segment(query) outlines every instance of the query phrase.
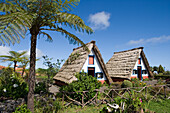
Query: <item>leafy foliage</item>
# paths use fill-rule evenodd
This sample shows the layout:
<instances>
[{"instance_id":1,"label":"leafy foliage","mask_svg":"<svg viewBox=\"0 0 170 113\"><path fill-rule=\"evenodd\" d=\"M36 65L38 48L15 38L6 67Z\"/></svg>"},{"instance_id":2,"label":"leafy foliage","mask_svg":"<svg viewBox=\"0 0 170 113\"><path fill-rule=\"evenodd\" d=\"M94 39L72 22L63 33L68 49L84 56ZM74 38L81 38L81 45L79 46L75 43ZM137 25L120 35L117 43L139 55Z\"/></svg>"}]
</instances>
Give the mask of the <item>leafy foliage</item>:
<instances>
[{"instance_id":1,"label":"leafy foliage","mask_svg":"<svg viewBox=\"0 0 170 113\"><path fill-rule=\"evenodd\" d=\"M31 113L31 112L28 108L27 110L27 105L25 104L22 105L16 108L15 112L12 113Z\"/></svg>"},{"instance_id":2,"label":"leafy foliage","mask_svg":"<svg viewBox=\"0 0 170 113\"><path fill-rule=\"evenodd\" d=\"M65 61L63 59L61 60L57 59L57 62L55 63L52 62L53 58L49 58L46 54L46 56L43 56L44 61L43 64L48 67L47 68L46 70L41 70L45 72L43 73L48 76L49 79L51 75L53 78L59 70L62 62Z\"/></svg>"},{"instance_id":3,"label":"leafy foliage","mask_svg":"<svg viewBox=\"0 0 170 113\"><path fill-rule=\"evenodd\" d=\"M20 38L19 37L25 38L25 35L28 29L29 30L38 33L39 35L44 34L42 35L47 36L47 39L52 41L52 37L47 33L43 32L46 30L56 31L60 32L66 36L70 41L71 42L75 44L77 43L77 41L83 45L85 44L74 35L68 32L62 28L57 25L61 24L63 26L68 26L71 28L73 28L78 31L82 32L86 31L87 33L91 33L93 32L91 28L85 25L84 21L78 16L73 14L67 13L72 10L72 7L76 7L78 5L79 1L80 0L52 0L54 1L44 0L41 1L37 0L28 0L30 1L24 0L19 1L11 0L0 1L0 11L3 12L0 17L1 24L0 29L0 40L1 44L6 44L4 43L10 44L10 43L14 44L15 42L19 43L20 42ZM43 27L46 26L46 28Z\"/></svg>"},{"instance_id":4,"label":"leafy foliage","mask_svg":"<svg viewBox=\"0 0 170 113\"><path fill-rule=\"evenodd\" d=\"M121 85L122 88L132 87L132 83L128 80L124 80L122 84Z\"/></svg>"},{"instance_id":5,"label":"leafy foliage","mask_svg":"<svg viewBox=\"0 0 170 113\"><path fill-rule=\"evenodd\" d=\"M46 81L41 81L43 82L39 82L35 84L35 89L34 93L38 94L43 93L47 93L47 88Z\"/></svg>"},{"instance_id":6,"label":"leafy foliage","mask_svg":"<svg viewBox=\"0 0 170 113\"><path fill-rule=\"evenodd\" d=\"M81 101L82 99L82 93L81 91L87 91L89 92L85 94L88 95L84 97L84 101L86 101L92 98L97 93L93 91L96 89L99 89L101 86L101 82L100 82L94 77L90 75L87 75L87 74L83 72L75 75L76 76L78 80L73 82L66 86L61 87L60 90L60 91L71 92L77 92L73 94L69 94L70 97L77 100ZM76 91L80 91L81 92L78 92Z\"/></svg>"},{"instance_id":7,"label":"leafy foliage","mask_svg":"<svg viewBox=\"0 0 170 113\"><path fill-rule=\"evenodd\" d=\"M0 79L1 83L0 81L1 85L0 83L0 92L1 96L6 97L10 97L15 99L20 98L25 98L28 92L28 87L24 80L21 77L21 76L16 73L6 75L7 74L4 72L5 74L5 75L1 76ZM6 71L10 70L8 69L6 70L4 70Z\"/></svg>"},{"instance_id":8,"label":"leafy foliage","mask_svg":"<svg viewBox=\"0 0 170 113\"><path fill-rule=\"evenodd\" d=\"M158 69L158 73L164 73L164 67L163 69L162 65L159 65Z\"/></svg>"},{"instance_id":9,"label":"leafy foliage","mask_svg":"<svg viewBox=\"0 0 170 113\"><path fill-rule=\"evenodd\" d=\"M8 46L11 42L13 44L17 42L18 44L20 41L20 37L24 38L27 31L28 30L30 31L31 37L31 44L30 65L29 84L28 103L28 107L33 113L34 105L33 100L33 96L35 80L35 76L36 46L37 36L42 34L46 36L48 41L52 41L52 37L47 33L44 31L55 31L59 32L63 35L73 44L80 44L88 50L86 46L78 37L64 29L63 26L67 27L68 26L78 31L82 32L86 31L86 33L90 34L93 32L91 28L85 25L84 21L78 16L73 14L67 13L73 9L71 8L77 6L80 1L81 0L26 0L2 0L4 1L0 1L0 12L2 12L0 18L1 23L0 28L0 44L1 44L5 45L7 42ZM63 25L60 28L59 25Z\"/></svg>"},{"instance_id":10,"label":"leafy foliage","mask_svg":"<svg viewBox=\"0 0 170 113\"><path fill-rule=\"evenodd\" d=\"M22 56L25 55L27 51L19 52L13 51L9 51L9 54L11 55L2 55L0 56L0 60L4 61L2 62L10 61L14 63L14 70L15 72L15 68L17 64L17 62L22 62L25 57Z\"/></svg>"},{"instance_id":11,"label":"leafy foliage","mask_svg":"<svg viewBox=\"0 0 170 113\"><path fill-rule=\"evenodd\" d=\"M141 81L137 78L133 78L131 79L133 87L142 87L146 86L146 83L145 83Z\"/></svg>"},{"instance_id":12,"label":"leafy foliage","mask_svg":"<svg viewBox=\"0 0 170 113\"><path fill-rule=\"evenodd\" d=\"M38 113L57 113L61 108L62 110L62 107L61 100L57 99L55 99L45 96L40 96L42 97L37 97L35 100L35 111L33 112Z\"/></svg>"}]
</instances>

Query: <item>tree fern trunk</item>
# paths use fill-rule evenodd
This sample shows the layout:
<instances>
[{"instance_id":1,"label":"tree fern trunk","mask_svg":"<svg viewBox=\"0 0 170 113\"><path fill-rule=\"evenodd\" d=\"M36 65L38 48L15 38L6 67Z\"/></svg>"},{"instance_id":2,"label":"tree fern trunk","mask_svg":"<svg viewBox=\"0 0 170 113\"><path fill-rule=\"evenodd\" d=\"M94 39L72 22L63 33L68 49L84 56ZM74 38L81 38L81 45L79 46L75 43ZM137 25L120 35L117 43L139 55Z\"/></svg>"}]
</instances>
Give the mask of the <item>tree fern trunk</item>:
<instances>
[{"instance_id":1,"label":"tree fern trunk","mask_svg":"<svg viewBox=\"0 0 170 113\"><path fill-rule=\"evenodd\" d=\"M15 71L17 62L15 60L14 63L14 73Z\"/></svg>"},{"instance_id":2,"label":"tree fern trunk","mask_svg":"<svg viewBox=\"0 0 170 113\"><path fill-rule=\"evenodd\" d=\"M25 70L25 66L23 66L22 72L21 76L22 74L22 78L23 77Z\"/></svg>"},{"instance_id":3,"label":"tree fern trunk","mask_svg":"<svg viewBox=\"0 0 170 113\"><path fill-rule=\"evenodd\" d=\"M28 109L30 109L32 113L34 113L34 94L35 80L35 72L36 58L36 47L37 35L33 34L33 36L31 33L31 45L30 58L30 62L29 77L29 81L28 79L29 86L29 90L27 100L27 105Z\"/></svg>"}]
</instances>

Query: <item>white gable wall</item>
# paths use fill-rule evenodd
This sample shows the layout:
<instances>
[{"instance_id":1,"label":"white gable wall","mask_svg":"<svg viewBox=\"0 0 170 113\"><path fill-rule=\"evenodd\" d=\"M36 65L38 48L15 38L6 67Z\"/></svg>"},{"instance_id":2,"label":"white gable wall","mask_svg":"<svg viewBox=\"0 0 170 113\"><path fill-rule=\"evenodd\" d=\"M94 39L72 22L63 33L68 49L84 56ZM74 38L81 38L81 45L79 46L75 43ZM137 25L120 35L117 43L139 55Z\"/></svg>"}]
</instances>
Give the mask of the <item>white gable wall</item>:
<instances>
[{"instance_id":1,"label":"white gable wall","mask_svg":"<svg viewBox=\"0 0 170 113\"><path fill-rule=\"evenodd\" d=\"M147 68L146 68L142 58L140 54L139 58L141 58L141 64L138 64L138 60L137 60L133 70L137 70L138 68L136 67L141 66L141 70L146 70L147 72L146 74L142 74L142 77L143 79L148 78L148 71ZM133 74L133 73L132 71L131 78L136 78L137 76L137 74Z\"/></svg>"},{"instance_id":2,"label":"white gable wall","mask_svg":"<svg viewBox=\"0 0 170 113\"><path fill-rule=\"evenodd\" d=\"M107 80L105 75L98 60L93 50L92 49L89 55L94 55L94 65L90 64L89 64L88 60L89 62L88 58L89 59L88 57L82 69L81 70L81 71L84 70L84 72L88 73L88 67L95 67L95 73L103 73L103 78L97 78L97 80ZM95 76L96 76L96 75L95 74Z\"/></svg>"}]
</instances>

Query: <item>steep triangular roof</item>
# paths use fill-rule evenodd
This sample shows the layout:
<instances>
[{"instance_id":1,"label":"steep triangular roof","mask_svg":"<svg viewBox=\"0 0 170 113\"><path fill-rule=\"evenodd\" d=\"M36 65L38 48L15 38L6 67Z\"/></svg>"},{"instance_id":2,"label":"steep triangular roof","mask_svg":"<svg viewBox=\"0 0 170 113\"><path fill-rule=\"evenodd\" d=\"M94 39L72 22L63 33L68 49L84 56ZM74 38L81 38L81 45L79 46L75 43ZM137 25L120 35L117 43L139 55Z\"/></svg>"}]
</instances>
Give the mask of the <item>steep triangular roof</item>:
<instances>
[{"instance_id":1,"label":"steep triangular roof","mask_svg":"<svg viewBox=\"0 0 170 113\"><path fill-rule=\"evenodd\" d=\"M86 44L86 45L90 51L85 50L83 46L73 49L73 51L69 57L63 65L59 72L55 75L53 79L56 80L58 80L64 82L68 84L72 82L73 81L77 80L77 77L76 79L75 74L80 72L87 59L89 54L92 49L93 49L94 53L95 51L96 57L97 57L102 68L110 84L111 82L112 84L112 80L108 74L105 64L99 50L95 44L95 41L92 41Z\"/></svg>"},{"instance_id":2,"label":"steep triangular roof","mask_svg":"<svg viewBox=\"0 0 170 113\"><path fill-rule=\"evenodd\" d=\"M136 63L140 55L141 55L142 58L147 69L149 73L148 73L150 77L153 76L151 71L150 68L149 64L146 57L145 56L144 52L143 51L143 47L138 47L140 48L136 48L129 50L119 52L115 52L111 59L106 63L106 65L108 72L109 76L112 77L125 78L130 79L131 74Z\"/></svg>"}]
</instances>

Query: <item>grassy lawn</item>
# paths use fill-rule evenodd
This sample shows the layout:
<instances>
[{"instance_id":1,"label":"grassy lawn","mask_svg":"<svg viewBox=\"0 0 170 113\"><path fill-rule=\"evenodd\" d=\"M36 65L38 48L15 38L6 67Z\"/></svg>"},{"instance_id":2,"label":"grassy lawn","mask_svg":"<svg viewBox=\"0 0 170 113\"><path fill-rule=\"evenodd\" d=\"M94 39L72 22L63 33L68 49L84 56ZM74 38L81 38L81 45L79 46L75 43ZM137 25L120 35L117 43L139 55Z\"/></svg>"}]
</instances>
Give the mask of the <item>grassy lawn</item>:
<instances>
[{"instance_id":1,"label":"grassy lawn","mask_svg":"<svg viewBox=\"0 0 170 113\"><path fill-rule=\"evenodd\" d=\"M82 107L80 106L73 105L68 107L64 109L63 108L60 112L59 110L59 113L99 113L101 109L102 111L103 107L107 106L105 105L101 105L97 107L95 106L85 106L84 108L80 108ZM148 109L157 113L170 113L170 99L166 99L168 100L153 101L150 102Z\"/></svg>"},{"instance_id":2,"label":"grassy lawn","mask_svg":"<svg viewBox=\"0 0 170 113\"><path fill-rule=\"evenodd\" d=\"M62 111L58 112L61 113L99 113L101 109L103 109L104 106L107 106L105 105L101 105L99 106L95 107L97 106L86 106L83 108L80 107L82 106L71 106L67 108L66 108Z\"/></svg>"},{"instance_id":3,"label":"grassy lawn","mask_svg":"<svg viewBox=\"0 0 170 113\"><path fill-rule=\"evenodd\" d=\"M168 100L155 101L151 101L148 108L149 109L152 111L155 111L157 113L170 113L170 99L166 99Z\"/></svg>"}]
</instances>

